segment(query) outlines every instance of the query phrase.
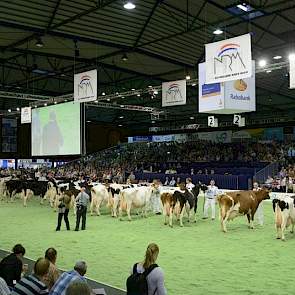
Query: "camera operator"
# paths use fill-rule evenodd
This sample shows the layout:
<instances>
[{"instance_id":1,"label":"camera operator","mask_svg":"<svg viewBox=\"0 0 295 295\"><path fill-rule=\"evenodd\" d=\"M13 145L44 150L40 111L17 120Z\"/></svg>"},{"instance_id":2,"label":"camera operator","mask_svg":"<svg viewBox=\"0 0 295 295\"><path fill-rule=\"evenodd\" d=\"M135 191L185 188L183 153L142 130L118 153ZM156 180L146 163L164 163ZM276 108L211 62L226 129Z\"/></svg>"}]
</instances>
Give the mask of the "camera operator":
<instances>
[{"instance_id":1,"label":"camera operator","mask_svg":"<svg viewBox=\"0 0 295 295\"><path fill-rule=\"evenodd\" d=\"M62 194L63 195L59 198L58 213L58 222L57 226L56 231L60 231L62 220L64 218L67 230L70 230L70 227L68 217L70 206L71 199L68 195Z\"/></svg>"}]
</instances>

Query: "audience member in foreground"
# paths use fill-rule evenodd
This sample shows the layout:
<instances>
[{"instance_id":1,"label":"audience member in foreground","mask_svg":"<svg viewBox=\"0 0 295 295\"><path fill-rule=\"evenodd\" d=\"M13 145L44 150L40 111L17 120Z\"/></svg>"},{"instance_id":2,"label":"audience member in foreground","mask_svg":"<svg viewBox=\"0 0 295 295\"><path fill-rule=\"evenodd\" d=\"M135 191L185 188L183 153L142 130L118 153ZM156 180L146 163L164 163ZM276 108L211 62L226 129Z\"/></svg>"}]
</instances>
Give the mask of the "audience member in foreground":
<instances>
[{"instance_id":1,"label":"audience member in foreground","mask_svg":"<svg viewBox=\"0 0 295 295\"><path fill-rule=\"evenodd\" d=\"M47 286L42 282L44 278L44 276L48 273L50 262L45 258L39 258L36 262L34 266L34 273L31 275L22 278L16 285L14 289L11 294L12 295L22 295L26 294L35 295L41 294L45 295L49 294Z\"/></svg>"},{"instance_id":2,"label":"audience member in foreground","mask_svg":"<svg viewBox=\"0 0 295 295\"><path fill-rule=\"evenodd\" d=\"M81 281L86 283L86 279L84 278L84 274L85 276L87 270L87 266L85 262L83 261L77 261L74 267L74 270L62 273L61 275L52 288L50 292L50 295L65 295L67 289L70 284L74 281Z\"/></svg>"},{"instance_id":3,"label":"audience member in foreground","mask_svg":"<svg viewBox=\"0 0 295 295\"><path fill-rule=\"evenodd\" d=\"M147 248L144 261L140 263L136 263L133 267L131 275L127 280L127 295L137 295L141 294L147 290L149 295L167 295L166 290L164 284L164 274L162 269L155 263L157 259L159 252L159 248L155 243L150 243Z\"/></svg>"},{"instance_id":4,"label":"audience member in foreground","mask_svg":"<svg viewBox=\"0 0 295 295\"><path fill-rule=\"evenodd\" d=\"M0 277L2 277L6 282L8 286L12 288L21 278L21 274L23 270L23 263L21 259L25 254L25 248L20 244L18 244L13 247L13 253L4 258L0 263Z\"/></svg>"},{"instance_id":5,"label":"audience member in foreground","mask_svg":"<svg viewBox=\"0 0 295 295\"><path fill-rule=\"evenodd\" d=\"M91 295L91 291L89 287L86 282L79 281L75 281L71 283L67 289L65 295Z\"/></svg>"},{"instance_id":6,"label":"audience member in foreground","mask_svg":"<svg viewBox=\"0 0 295 295\"><path fill-rule=\"evenodd\" d=\"M0 277L0 294L3 295L9 295L11 293L4 279Z\"/></svg>"},{"instance_id":7,"label":"audience member in foreground","mask_svg":"<svg viewBox=\"0 0 295 295\"><path fill-rule=\"evenodd\" d=\"M51 290L51 289L57 280L60 274L58 270L55 265L57 257L57 252L54 248L50 248L46 250L45 254L45 258L48 259L50 263L49 270L47 274L44 278L43 282L45 283L49 290Z\"/></svg>"}]
</instances>

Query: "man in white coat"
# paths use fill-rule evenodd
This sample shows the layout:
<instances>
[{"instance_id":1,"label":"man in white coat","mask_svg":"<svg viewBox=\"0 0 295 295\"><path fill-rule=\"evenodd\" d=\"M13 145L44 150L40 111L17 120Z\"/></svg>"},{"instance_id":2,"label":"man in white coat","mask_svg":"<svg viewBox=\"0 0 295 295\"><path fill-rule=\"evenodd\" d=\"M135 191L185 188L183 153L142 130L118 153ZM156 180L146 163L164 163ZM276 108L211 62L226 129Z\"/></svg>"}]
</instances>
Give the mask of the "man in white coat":
<instances>
[{"instance_id":1,"label":"man in white coat","mask_svg":"<svg viewBox=\"0 0 295 295\"><path fill-rule=\"evenodd\" d=\"M255 216L259 224L259 225L263 226L264 222L263 206L263 202L260 202L260 203L256 211ZM253 191L257 191L261 189L256 181L255 183L254 181L253 186Z\"/></svg>"},{"instance_id":2,"label":"man in white coat","mask_svg":"<svg viewBox=\"0 0 295 295\"><path fill-rule=\"evenodd\" d=\"M209 206L211 209L211 217L213 221L215 218L215 209L216 197L218 193L218 188L219 187L215 186L215 181L213 180L211 180L205 195L204 214L203 220L208 218L208 212Z\"/></svg>"}]
</instances>

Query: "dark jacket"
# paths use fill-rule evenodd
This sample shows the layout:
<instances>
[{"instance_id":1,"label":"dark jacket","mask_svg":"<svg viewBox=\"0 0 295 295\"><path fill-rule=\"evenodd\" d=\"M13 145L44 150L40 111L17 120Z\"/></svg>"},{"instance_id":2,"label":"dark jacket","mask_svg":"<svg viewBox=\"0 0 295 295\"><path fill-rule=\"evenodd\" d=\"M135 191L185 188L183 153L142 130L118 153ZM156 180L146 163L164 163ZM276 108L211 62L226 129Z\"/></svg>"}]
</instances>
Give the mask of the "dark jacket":
<instances>
[{"instance_id":1,"label":"dark jacket","mask_svg":"<svg viewBox=\"0 0 295 295\"><path fill-rule=\"evenodd\" d=\"M17 281L16 282L20 281L21 277L22 267L23 269L23 264L21 260L15 255L17 254L12 253L3 259L0 263L0 277L2 277L6 282L8 286L12 287L14 286L13 281Z\"/></svg>"}]
</instances>

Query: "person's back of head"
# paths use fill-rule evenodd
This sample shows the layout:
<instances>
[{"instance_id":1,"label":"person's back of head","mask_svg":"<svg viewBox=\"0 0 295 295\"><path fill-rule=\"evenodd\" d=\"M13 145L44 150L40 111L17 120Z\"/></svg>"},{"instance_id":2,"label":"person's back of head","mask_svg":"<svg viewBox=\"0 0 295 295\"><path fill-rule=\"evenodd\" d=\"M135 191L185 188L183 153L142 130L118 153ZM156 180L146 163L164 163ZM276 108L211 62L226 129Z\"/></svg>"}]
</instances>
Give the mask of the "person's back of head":
<instances>
[{"instance_id":1,"label":"person's back of head","mask_svg":"<svg viewBox=\"0 0 295 295\"><path fill-rule=\"evenodd\" d=\"M45 253L45 258L48 259L51 263L55 264L57 256L57 251L53 248L48 248Z\"/></svg>"},{"instance_id":2,"label":"person's back of head","mask_svg":"<svg viewBox=\"0 0 295 295\"><path fill-rule=\"evenodd\" d=\"M50 264L49 260L45 258L42 257L37 260L34 266L34 273L37 277L41 278L48 273L49 268Z\"/></svg>"},{"instance_id":3,"label":"person's back of head","mask_svg":"<svg viewBox=\"0 0 295 295\"><path fill-rule=\"evenodd\" d=\"M150 267L150 266L156 262L159 252L159 248L157 244L153 243L149 244L146 251L145 258L143 265L144 269L146 269Z\"/></svg>"},{"instance_id":4,"label":"person's back of head","mask_svg":"<svg viewBox=\"0 0 295 295\"><path fill-rule=\"evenodd\" d=\"M65 295L90 295L91 293L91 291L89 287L86 282L76 281L75 281L71 283L66 290L66 291Z\"/></svg>"},{"instance_id":5,"label":"person's back of head","mask_svg":"<svg viewBox=\"0 0 295 295\"><path fill-rule=\"evenodd\" d=\"M20 244L16 244L13 248L12 250L14 254L24 256L25 254L25 248Z\"/></svg>"},{"instance_id":6,"label":"person's back of head","mask_svg":"<svg viewBox=\"0 0 295 295\"><path fill-rule=\"evenodd\" d=\"M85 261L80 261L76 262L76 263L74 267L74 271L75 270L82 276L84 276L87 270L87 265Z\"/></svg>"}]
</instances>

